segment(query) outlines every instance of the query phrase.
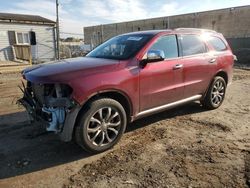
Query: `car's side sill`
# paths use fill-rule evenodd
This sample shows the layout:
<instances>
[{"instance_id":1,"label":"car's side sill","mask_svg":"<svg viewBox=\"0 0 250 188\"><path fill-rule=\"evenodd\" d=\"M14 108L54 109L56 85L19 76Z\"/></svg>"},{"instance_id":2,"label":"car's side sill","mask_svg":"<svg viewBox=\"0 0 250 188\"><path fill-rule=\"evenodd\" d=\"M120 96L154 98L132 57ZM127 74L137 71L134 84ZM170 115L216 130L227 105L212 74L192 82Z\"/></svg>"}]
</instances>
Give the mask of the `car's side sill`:
<instances>
[{"instance_id":1,"label":"car's side sill","mask_svg":"<svg viewBox=\"0 0 250 188\"><path fill-rule=\"evenodd\" d=\"M187 98L171 103L160 106L150 109L143 111L138 113L135 119L137 119L145 116L148 115L158 112L168 109L178 106L185 103L201 99L202 97L202 95L194 95L194 96Z\"/></svg>"}]
</instances>

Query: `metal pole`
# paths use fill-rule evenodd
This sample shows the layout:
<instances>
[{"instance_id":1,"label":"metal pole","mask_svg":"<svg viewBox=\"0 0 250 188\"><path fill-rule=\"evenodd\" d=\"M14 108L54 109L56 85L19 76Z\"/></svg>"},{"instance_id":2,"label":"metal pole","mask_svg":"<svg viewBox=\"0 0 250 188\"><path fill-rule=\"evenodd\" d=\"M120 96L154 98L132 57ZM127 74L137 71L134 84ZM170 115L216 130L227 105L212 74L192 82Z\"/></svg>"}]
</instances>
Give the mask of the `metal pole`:
<instances>
[{"instance_id":1,"label":"metal pole","mask_svg":"<svg viewBox=\"0 0 250 188\"><path fill-rule=\"evenodd\" d=\"M168 23L168 30L170 28L170 24L169 15L168 17L168 21L167 19Z\"/></svg>"},{"instance_id":2,"label":"metal pole","mask_svg":"<svg viewBox=\"0 0 250 188\"><path fill-rule=\"evenodd\" d=\"M59 54L60 50L60 46L59 43L60 39L59 26L59 17L58 10L59 4L58 0L56 0L56 34L57 48L57 58L59 61L60 57L60 52Z\"/></svg>"},{"instance_id":3,"label":"metal pole","mask_svg":"<svg viewBox=\"0 0 250 188\"><path fill-rule=\"evenodd\" d=\"M103 32L103 25L101 25L101 43L105 42L104 41Z\"/></svg>"}]
</instances>

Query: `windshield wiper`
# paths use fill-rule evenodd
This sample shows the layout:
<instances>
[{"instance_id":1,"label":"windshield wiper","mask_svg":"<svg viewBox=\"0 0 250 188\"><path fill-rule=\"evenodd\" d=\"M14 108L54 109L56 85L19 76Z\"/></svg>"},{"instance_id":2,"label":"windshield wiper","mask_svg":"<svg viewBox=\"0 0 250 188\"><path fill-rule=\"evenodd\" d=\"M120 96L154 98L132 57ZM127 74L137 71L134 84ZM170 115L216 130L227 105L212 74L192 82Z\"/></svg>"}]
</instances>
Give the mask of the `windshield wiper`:
<instances>
[{"instance_id":1,"label":"windshield wiper","mask_svg":"<svg viewBox=\"0 0 250 188\"><path fill-rule=\"evenodd\" d=\"M118 60L122 59L122 58L110 56L90 56L88 57L98 58L109 59Z\"/></svg>"}]
</instances>

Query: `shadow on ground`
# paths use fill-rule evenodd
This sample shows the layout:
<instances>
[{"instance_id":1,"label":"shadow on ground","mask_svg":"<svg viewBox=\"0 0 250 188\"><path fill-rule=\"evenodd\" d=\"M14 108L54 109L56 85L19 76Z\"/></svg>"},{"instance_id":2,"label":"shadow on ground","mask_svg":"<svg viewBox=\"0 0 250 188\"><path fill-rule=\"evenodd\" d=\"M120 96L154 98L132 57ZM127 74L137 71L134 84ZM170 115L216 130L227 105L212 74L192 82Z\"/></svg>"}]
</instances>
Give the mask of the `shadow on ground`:
<instances>
[{"instance_id":1,"label":"shadow on ground","mask_svg":"<svg viewBox=\"0 0 250 188\"><path fill-rule=\"evenodd\" d=\"M6 128L6 126L0 128L0 179L16 176L41 170L75 161L80 159L84 159L88 160L91 155L85 152L78 146L74 142L66 143L59 141L57 137L53 134L48 134L39 127L32 126L28 124L22 125L17 125L13 124ZM189 114L199 113L205 110L203 110L199 103L191 103L191 104L173 109L138 120L128 126L127 131L128 132L148 126L153 123L166 119Z\"/></svg>"},{"instance_id":2,"label":"shadow on ground","mask_svg":"<svg viewBox=\"0 0 250 188\"><path fill-rule=\"evenodd\" d=\"M4 127L5 129L5 127L11 129L13 129L13 127L18 126L21 124L27 124L29 121L28 114L24 111L20 111L18 112L12 113L1 115L0 116L0 127L1 133Z\"/></svg>"}]
</instances>

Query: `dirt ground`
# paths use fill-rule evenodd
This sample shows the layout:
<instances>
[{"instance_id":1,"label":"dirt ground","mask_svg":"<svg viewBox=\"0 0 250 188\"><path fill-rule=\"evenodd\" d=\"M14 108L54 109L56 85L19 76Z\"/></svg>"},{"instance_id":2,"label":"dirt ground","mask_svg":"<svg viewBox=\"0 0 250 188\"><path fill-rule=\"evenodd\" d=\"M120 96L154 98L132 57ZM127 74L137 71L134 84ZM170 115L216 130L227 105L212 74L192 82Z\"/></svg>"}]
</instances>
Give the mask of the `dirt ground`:
<instances>
[{"instance_id":1,"label":"dirt ground","mask_svg":"<svg viewBox=\"0 0 250 188\"><path fill-rule=\"evenodd\" d=\"M0 187L119 187L246 187L250 187L250 71L235 69L233 84L228 88L226 98L223 104L218 110L206 111L196 102L139 120L129 125L125 134L119 143L112 149L99 155L90 155L86 153L79 147L73 143L61 143L54 134L47 134L38 126L33 126L28 123L26 113L19 107L14 102L20 93L16 86L20 82L18 74L0 74Z\"/></svg>"}]
</instances>

